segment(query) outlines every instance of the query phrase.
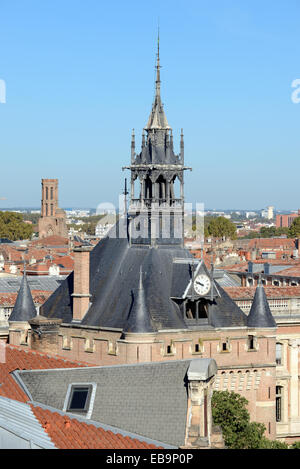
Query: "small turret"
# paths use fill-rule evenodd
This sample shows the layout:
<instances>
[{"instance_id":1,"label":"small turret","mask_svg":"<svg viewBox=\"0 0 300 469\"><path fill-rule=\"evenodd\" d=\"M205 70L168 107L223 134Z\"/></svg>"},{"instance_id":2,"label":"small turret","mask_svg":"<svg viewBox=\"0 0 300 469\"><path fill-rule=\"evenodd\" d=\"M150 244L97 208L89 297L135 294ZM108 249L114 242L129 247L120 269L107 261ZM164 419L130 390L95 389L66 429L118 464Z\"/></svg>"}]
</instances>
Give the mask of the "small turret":
<instances>
[{"instance_id":1,"label":"small turret","mask_svg":"<svg viewBox=\"0 0 300 469\"><path fill-rule=\"evenodd\" d=\"M13 310L8 320L9 324L9 343L13 345L23 345L28 346L28 336L29 338L28 332L30 329L30 325L28 321L37 316L36 308L35 307L27 280L26 274L25 263L24 264L24 272L23 277L18 294Z\"/></svg>"},{"instance_id":2,"label":"small turret","mask_svg":"<svg viewBox=\"0 0 300 469\"><path fill-rule=\"evenodd\" d=\"M26 322L36 316L37 312L33 301L30 289L28 283L25 269L24 267L24 272L23 277L14 308L9 318L9 322Z\"/></svg>"},{"instance_id":3,"label":"small turret","mask_svg":"<svg viewBox=\"0 0 300 469\"><path fill-rule=\"evenodd\" d=\"M139 286L135 294L134 295L134 299L131 311L126 325L123 330L124 333L136 333L138 334L153 333L154 331L151 321L150 315L146 303L145 291L144 290L142 269L140 269Z\"/></svg>"},{"instance_id":4,"label":"small turret","mask_svg":"<svg viewBox=\"0 0 300 469\"><path fill-rule=\"evenodd\" d=\"M250 327L261 328L269 327L276 328L276 323L270 309L264 288L261 282L261 277L258 284L250 311L247 320L247 326Z\"/></svg>"}]
</instances>

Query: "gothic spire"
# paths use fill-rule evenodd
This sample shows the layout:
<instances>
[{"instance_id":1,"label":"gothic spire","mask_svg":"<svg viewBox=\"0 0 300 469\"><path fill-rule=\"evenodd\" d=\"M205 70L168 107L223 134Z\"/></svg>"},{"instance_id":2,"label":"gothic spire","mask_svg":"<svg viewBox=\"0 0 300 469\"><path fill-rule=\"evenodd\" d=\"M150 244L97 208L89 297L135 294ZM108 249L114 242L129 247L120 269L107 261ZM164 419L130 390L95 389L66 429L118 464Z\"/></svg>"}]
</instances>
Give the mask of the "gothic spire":
<instances>
[{"instance_id":1,"label":"gothic spire","mask_svg":"<svg viewBox=\"0 0 300 469\"><path fill-rule=\"evenodd\" d=\"M171 129L169 125L163 109L163 106L161 101L160 90L161 81L160 78L160 73L161 65L160 67L159 42L159 31L158 33L157 52L156 71L155 92L155 96L154 101L150 115L145 130L149 131L158 129L159 130L167 130Z\"/></svg>"}]
</instances>

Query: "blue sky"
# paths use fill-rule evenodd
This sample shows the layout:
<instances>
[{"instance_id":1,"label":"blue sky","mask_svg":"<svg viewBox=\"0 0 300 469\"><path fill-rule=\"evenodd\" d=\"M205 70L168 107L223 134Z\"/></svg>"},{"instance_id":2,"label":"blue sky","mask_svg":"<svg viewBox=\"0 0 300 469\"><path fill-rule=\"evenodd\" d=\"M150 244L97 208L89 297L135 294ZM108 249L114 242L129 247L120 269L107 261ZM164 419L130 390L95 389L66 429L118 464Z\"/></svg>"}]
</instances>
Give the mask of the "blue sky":
<instances>
[{"instance_id":1,"label":"blue sky","mask_svg":"<svg viewBox=\"0 0 300 469\"><path fill-rule=\"evenodd\" d=\"M0 0L0 79L6 82L6 104L0 104L0 147L1 169L0 197L6 197L0 207L39 206L41 195L40 178L59 178L60 203L62 207L95 207L102 202L117 202L126 172L120 169L130 162L130 131L135 128L139 147L142 129L149 115L153 98L155 53L158 20L160 25L162 95L168 120L173 129L175 143L179 152L179 134L182 126L185 134L185 161L194 171L185 173L186 202L204 202L206 208L262 208L270 204L279 209L295 209L299 207L300 143L300 105L292 102L292 81L300 77L299 26L300 0L224 0L156 1L48 0Z\"/></svg>"}]
</instances>

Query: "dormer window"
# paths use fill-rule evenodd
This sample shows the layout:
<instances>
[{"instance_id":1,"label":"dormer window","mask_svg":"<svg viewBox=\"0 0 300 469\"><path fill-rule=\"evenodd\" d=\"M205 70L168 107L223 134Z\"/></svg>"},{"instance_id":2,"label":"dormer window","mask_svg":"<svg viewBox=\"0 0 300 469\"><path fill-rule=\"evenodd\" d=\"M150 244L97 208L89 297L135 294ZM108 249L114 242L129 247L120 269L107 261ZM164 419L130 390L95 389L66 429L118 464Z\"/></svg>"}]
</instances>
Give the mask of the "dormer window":
<instances>
[{"instance_id":1,"label":"dormer window","mask_svg":"<svg viewBox=\"0 0 300 469\"><path fill-rule=\"evenodd\" d=\"M95 395L96 389L96 383L74 383L69 385L63 409L64 411L85 416L86 418L90 418L92 412Z\"/></svg>"},{"instance_id":2,"label":"dormer window","mask_svg":"<svg viewBox=\"0 0 300 469\"><path fill-rule=\"evenodd\" d=\"M91 386L84 386L80 387L74 386L72 389L67 410L67 411L72 412L87 412L91 390Z\"/></svg>"}]
</instances>

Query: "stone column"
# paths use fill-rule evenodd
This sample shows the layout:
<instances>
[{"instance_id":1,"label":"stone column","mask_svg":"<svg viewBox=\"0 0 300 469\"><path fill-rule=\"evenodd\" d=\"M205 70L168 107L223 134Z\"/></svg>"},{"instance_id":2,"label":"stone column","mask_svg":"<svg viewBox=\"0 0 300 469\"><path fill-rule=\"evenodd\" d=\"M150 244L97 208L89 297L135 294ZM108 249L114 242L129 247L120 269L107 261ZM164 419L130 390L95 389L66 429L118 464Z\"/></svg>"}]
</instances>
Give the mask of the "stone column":
<instances>
[{"instance_id":1,"label":"stone column","mask_svg":"<svg viewBox=\"0 0 300 469\"><path fill-rule=\"evenodd\" d=\"M210 447L211 443L212 425L211 404L211 400L213 389L214 378L217 372L217 366L214 359L196 359L191 361L187 374L188 382L188 404L187 423L185 443L185 448L193 448Z\"/></svg>"},{"instance_id":2,"label":"stone column","mask_svg":"<svg viewBox=\"0 0 300 469\"><path fill-rule=\"evenodd\" d=\"M291 377L290 382L290 401L289 405L290 409L290 417L291 421L299 420L299 386L298 382L299 382L298 376L299 364L298 365L299 358L298 354L300 339L289 339L290 363L290 373Z\"/></svg>"}]
</instances>

